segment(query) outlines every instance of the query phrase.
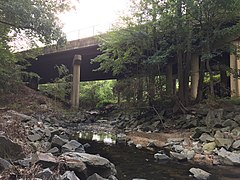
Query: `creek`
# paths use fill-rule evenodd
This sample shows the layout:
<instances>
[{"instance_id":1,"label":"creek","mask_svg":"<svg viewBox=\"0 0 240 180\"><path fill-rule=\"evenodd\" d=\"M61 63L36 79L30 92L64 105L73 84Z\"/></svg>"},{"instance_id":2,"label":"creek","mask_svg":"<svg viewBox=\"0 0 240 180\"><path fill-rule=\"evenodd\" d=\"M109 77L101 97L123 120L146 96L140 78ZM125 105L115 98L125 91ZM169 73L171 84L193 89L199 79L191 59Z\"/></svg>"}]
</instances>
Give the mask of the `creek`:
<instances>
[{"instance_id":1,"label":"creek","mask_svg":"<svg viewBox=\"0 0 240 180\"><path fill-rule=\"evenodd\" d=\"M154 152L148 150L142 149L137 149L137 148L122 144L116 144L116 135L103 133L81 132L76 135L79 142L83 144L88 142L91 146L86 149L86 153L97 154L108 159L115 164L118 173L116 177L120 180L131 180L135 178L141 180L139 179L154 180L183 180L194 179L190 176L189 169L193 167L200 168L212 174L210 179L215 180L240 180L240 168L238 167L226 166L228 167L216 166L209 166L196 164L192 164L188 162L177 162L175 161L159 162L154 159Z\"/></svg>"}]
</instances>

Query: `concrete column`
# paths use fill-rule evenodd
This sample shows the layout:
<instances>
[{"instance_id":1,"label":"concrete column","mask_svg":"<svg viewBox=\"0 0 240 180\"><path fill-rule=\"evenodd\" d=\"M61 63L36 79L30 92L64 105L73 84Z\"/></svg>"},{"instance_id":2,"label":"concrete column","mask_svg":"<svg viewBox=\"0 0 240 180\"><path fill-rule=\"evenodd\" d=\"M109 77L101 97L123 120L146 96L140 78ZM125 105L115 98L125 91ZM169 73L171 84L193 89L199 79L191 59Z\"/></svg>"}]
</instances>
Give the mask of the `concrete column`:
<instances>
[{"instance_id":1,"label":"concrete column","mask_svg":"<svg viewBox=\"0 0 240 180\"><path fill-rule=\"evenodd\" d=\"M191 66L191 97L194 99L196 99L197 95L198 88L199 76L199 56L195 54L192 55Z\"/></svg>"},{"instance_id":2,"label":"concrete column","mask_svg":"<svg viewBox=\"0 0 240 180\"><path fill-rule=\"evenodd\" d=\"M231 93L231 97L236 96L237 96L237 90L238 92L237 87L237 79L235 77L235 73L237 66L237 64L236 55L232 54L230 56L230 67L231 71L230 78L230 83Z\"/></svg>"},{"instance_id":3,"label":"concrete column","mask_svg":"<svg viewBox=\"0 0 240 180\"><path fill-rule=\"evenodd\" d=\"M73 61L73 74L72 91L71 100L72 108L76 108L76 110L79 106L79 98L80 94L79 96L80 82L80 66L82 58L81 55L75 55Z\"/></svg>"},{"instance_id":4,"label":"concrete column","mask_svg":"<svg viewBox=\"0 0 240 180\"><path fill-rule=\"evenodd\" d=\"M171 95L173 94L173 82L172 67L172 63L168 63L170 64L167 64L166 71L166 89L168 94Z\"/></svg>"},{"instance_id":5,"label":"concrete column","mask_svg":"<svg viewBox=\"0 0 240 180\"><path fill-rule=\"evenodd\" d=\"M238 41L234 41L233 44L235 47L235 51L231 54L230 55L230 67L231 71L230 78L231 96L232 97L239 97L240 95L240 79L238 77L238 72L240 68L240 63L238 58L237 53L239 50L240 46L240 42Z\"/></svg>"}]
</instances>

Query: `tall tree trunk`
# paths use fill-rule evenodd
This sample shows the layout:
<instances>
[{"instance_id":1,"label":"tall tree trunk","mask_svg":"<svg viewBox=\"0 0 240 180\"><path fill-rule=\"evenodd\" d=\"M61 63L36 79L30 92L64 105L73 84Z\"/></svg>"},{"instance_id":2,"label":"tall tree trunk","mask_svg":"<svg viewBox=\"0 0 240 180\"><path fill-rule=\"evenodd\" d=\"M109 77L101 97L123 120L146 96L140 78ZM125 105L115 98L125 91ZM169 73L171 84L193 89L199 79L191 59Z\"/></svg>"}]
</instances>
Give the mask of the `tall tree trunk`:
<instances>
[{"instance_id":1,"label":"tall tree trunk","mask_svg":"<svg viewBox=\"0 0 240 180\"><path fill-rule=\"evenodd\" d=\"M137 87L138 85L137 90L137 101L140 102L143 100L143 81L142 77L138 77L138 83Z\"/></svg>"},{"instance_id":2,"label":"tall tree trunk","mask_svg":"<svg viewBox=\"0 0 240 180\"><path fill-rule=\"evenodd\" d=\"M205 60L204 60L201 58L199 74L198 90L197 96L196 100L199 102L202 100L203 96L203 88L204 82L205 66Z\"/></svg>"},{"instance_id":3,"label":"tall tree trunk","mask_svg":"<svg viewBox=\"0 0 240 180\"><path fill-rule=\"evenodd\" d=\"M177 54L178 70L178 86L179 84L178 94L180 101L184 104L185 104L184 101L185 97L184 99L184 84L183 69L183 61L182 52L181 50L177 50Z\"/></svg>"},{"instance_id":4,"label":"tall tree trunk","mask_svg":"<svg viewBox=\"0 0 240 180\"><path fill-rule=\"evenodd\" d=\"M168 65L167 63L166 74L166 90L168 95L172 95L173 93L173 80L172 69L172 65L170 62Z\"/></svg>"},{"instance_id":5,"label":"tall tree trunk","mask_svg":"<svg viewBox=\"0 0 240 180\"><path fill-rule=\"evenodd\" d=\"M186 59L184 73L184 84L185 100L185 105L188 105L189 103L190 96L189 87L189 81L190 71L192 56L191 52L192 50L192 24L188 19L188 29L189 33L188 31L187 44L187 48Z\"/></svg>"},{"instance_id":6,"label":"tall tree trunk","mask_svg":"<svg viewBox=\"0 0 240 180\"><path fill-rule=\"evenodd\" d=\"M155 76L154 75L150 75L148 78L148 91L149 101L150 107L153 103L153 102L155 94Z\"/></svg>"},{"instance_id":7,"label":"tall tree trunk","mask_svg":"<svg viewBox=\"0 0 240 180\"><path fill-rule=\"evenodd\" d=\"M210 66L210 61L209 63L210 59L207 59L206 63L206 67L209 73L210 79L210 93L211 97L214 97L215 93L214 95L214 86L213 73Z\"/></svg>"},{"instance_id":8,"label":"tall tree trunk","mask_svg":"<svg viewBox=\"0 0 240 180\"><path fill-rule=\"evenodd\" d=\"M182 38L180 32L182 29L181 19L182 17L182 0L178 0L176 9L177 14L176 14L178 18L177 21L177 32L179 32L179 33L176 33L177 50L177 54L178 72L178 79L179 87L178 94L180 101L184 104L185 99L184 96L184 83L183 66L183 53L181 45L182 41Z\"/></svg>"}]
</instances>

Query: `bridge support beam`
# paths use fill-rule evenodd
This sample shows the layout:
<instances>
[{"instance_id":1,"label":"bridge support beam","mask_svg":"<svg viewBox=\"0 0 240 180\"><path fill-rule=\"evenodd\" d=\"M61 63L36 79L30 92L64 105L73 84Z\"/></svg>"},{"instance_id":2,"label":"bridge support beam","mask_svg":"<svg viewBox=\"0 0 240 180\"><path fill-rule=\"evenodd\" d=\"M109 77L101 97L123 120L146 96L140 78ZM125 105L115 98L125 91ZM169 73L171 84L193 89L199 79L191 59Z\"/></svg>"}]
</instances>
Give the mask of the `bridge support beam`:
<instances>
[{"instance_id":1,"label":"bridge support beam","mask_svg":"<svg viewBox=\"0 0 240 180\"><path fill-rule=\"evenodd\" d=\"M82 58L81 55L75 55L73 61L73 78L72 87L71 102L72 108L73 108L77 109L79 106L79 99L80 93L79 95L80 83L80 66Z\"/></svg>"},{"instance_id":2,"label":"bridge support beam","mask_svg":"<svg viewBox=\"0 0 240 180\"><path fill-rule=\"evenodd\" d=\"M238 71L240 68L240 64L239 59L237 55L237 51L238 51L240 46L240 42L238 41L234 41L233 43L235 47L235 53L234 51L231 55L230 53L230 67L231 71L230 80L231 93L231 97L239 97L240 95L240 79L238 77L238 73L239 75Z\"/></svg>"}]
</instances>

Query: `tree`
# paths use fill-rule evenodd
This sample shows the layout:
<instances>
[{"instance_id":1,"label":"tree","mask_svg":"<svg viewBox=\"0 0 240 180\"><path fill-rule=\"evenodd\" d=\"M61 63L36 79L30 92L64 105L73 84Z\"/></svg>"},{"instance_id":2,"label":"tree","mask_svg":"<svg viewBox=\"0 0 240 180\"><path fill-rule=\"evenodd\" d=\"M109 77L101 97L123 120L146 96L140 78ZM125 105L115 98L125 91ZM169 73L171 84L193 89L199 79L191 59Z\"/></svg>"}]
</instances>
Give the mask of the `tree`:
<instances>
[{"instance_id":1,"label":"tree","mask_svg":"<svg viewBox=\"0 0 240 180\"><path fill-rule=\"evenodd\" d=\"M124 18L125 26L103 36L100 41L102 43L100 49L104 53L95 59L101 63L100 69L105 70L111 70L116 74L129 74L133 76L140 72L144 76L149 77L149 80L154 80L154 76L159 76L165 72L164 69L169 62L177 60L178 66L178 84L179 82L178 95L180 100L183 104L188 105L190 98L189 93L189 81L191 58L193 54L201 55L200 78L198 88L198 99L202 100L203 85L206 69L210 77L210 94L214 96L213 72L210 63L215 57L220 55L224 51L229 51L229 45L231 41L239 37L240 20L239 16L240 8L240 0L231 0L227 1L223 0L133 0L133 8L130 16Z\"/></svg>"},{"instance_id":2,"label":"tree","mask_svg":"<svg viewBox=\"0 0 240 180\"><path fill-rule=\"evenodd\" d=\"M17 83L19 80L21 66L15 63L20 60L20 56L16 57L11 47L10 42L17 40L18 37L22 35L33 43L39 41L47 45L55 42L64 42L61 40L65 37L61 29L62 25L59 20L57 16L58 13L63 12L70 9L71 5L70 0L47 0L49 1L41 0L0 0L0 53L0 90L6 89L7 85L13 85L12 80Z\"/></svg>"}]
</instances>

